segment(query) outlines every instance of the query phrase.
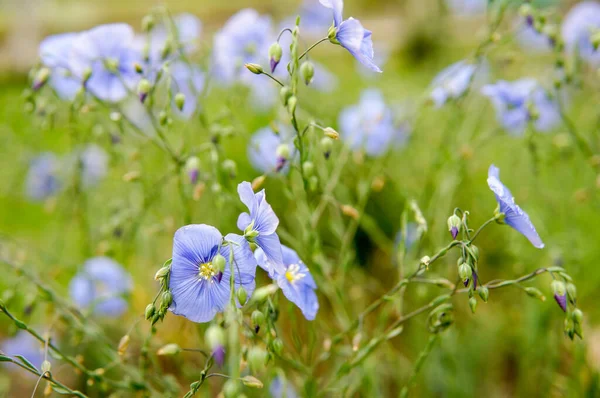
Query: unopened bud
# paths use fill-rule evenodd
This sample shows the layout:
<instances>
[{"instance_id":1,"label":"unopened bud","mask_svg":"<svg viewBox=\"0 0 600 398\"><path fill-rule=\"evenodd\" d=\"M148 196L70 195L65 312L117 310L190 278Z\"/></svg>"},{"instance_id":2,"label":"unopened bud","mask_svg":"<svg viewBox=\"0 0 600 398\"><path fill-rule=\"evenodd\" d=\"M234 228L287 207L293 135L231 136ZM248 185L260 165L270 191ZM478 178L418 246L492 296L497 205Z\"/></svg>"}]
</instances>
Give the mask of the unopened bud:
<instances>
[{"instance_id":1,"label":"unopened bud","mask_svg":"<svg viewBox=\"0 0 600 398\"><path fill-rule=\"evenodd\" d=\"M254 310L252 313L251 318L253 326L258 327L260 327L263 323L265 319L264 313L258 310Z\"/></svg>"},{"instance_id":2,"label":"unopened bud","mask_svg":"<svg viewBox=\"0 0 600 398\"><path fill-rule=\"evenodd\" d=\"M157 282L158 281L166 277L168 274L170 270L170 267L168 266L164 266L157 271L154 278Z\"/></svg>"},{"instance_id":3,"label":"unopened bud","mask_svg":"<svg viewBox=\"0 0 600 398\"><path fill-rule=\"evenodd\" d=\"M423 256L420 260L420 264L422 264L426 266L429 266L431 260L430 256Z\"/></svg>"},{"instance_id":4,"label":"unopened bud","mask_svg":"<svg viewBox=\"0 0 600 398\"><path fill-rule=\"evenodd\" d=\"M302 165L303 173L304 171L305 176L312 176L314 173L315 168L313 163L310 161L305 161Z\"/></svg>"},{"instance_id":5,"label":"unopened bud","mask_svg":"<svg viewBox=\"0 0 600 398\"><path fill-rule=\"evenodd\" d=\"M539 299L542 301L545 301L546 299L545 297L539 289L532 287L525 287L524 290L528 296Z\"/></svg>"},{"instance_id":6,"label":"unopened bud","mask_svg":"<svg viewBox=\"0 0 600 398\"><path fill-rule=\"evenodd\" d=\"M469 300L469 306L473 314L474 314L476 309L477 303L477 301L475 297L471 297Z\"/></svg>"},{"instance_id":7,"label":"unopened bud","mask_svg":"<svg viewBox=\"0 0 600 398\"><path fill-rule=\"evenodd\" d=\"M576 286L572 283L567 283L566 286L566 290L569 297L572 302L575 302L577 298L577 290Z\"/></svg>"},{"instance_id":8,"label":"unopened bud","mask_svg":"<svg viewBox=\"0 0 600 398\"><path fill-rule=\"evenodd\" d=\"M272 284L256 289L252 296L252 301L255 302L259 303L263 301L268 297L273 294L278 290L278 286L273 284Z\"/></svg>"},{"instance_id":9,"label":"unopened bud","mask_svg":"<svg viewBox=\"0 0 600 398\"><path fill-rule=\"evenodd\" d=\"M224 272L226 265L226 261L225 257L220 254L218 254L212 259L212 264L216 271L220 272Z\"/></svg>"},{"instance_id":10,"label":"unopened bud","mask_svg":"<svg viewBox=\"0 0 600 398\"><path fill-rule=\"evenodd\" d=\"M164 111L160 111L158 116L159 124L162 126L168 125L169 119L167 112L163 110Z\"/></svg>"},{"instance_id":11,"label":"unopened bud","mask_svg":"<svg viewBox=\"0 0 600 398\"><path fill-rule=\"evenodd\" d=\"M151 89L151 86L150 82L146 79L142 79L138 84L138 88L137 88L139 100L143 103L147 97Z\"/></svg>"},{"instance_id":12,"label":"unopened bud","mask_svg":"<svg viewBox=\"0 0 600 398\"><path fill-rule=\"evenodd\" d=\"M352 349L354 352L358 351L359 347L360 347L360 343L362 339L362 335L360 332L353 337L352 342Z\"/></svg>"},{"instance_id":13,"label":"unopened bud","mask_svg":"<svg viewBox=\"0 0 600 398\"><path fill-rule=\"evenodd\" d=\"M199 176L200 161L198 157L194 156L190 156L186 161L185 168L189 178L191 184L196 184L198 180Z\"/></svg>"},{"instance_id":14,"label":"unopened bud","mask_svg":"<svg viewBox=\"0 0 600 398\"><path fill-rule=\"evenodd\" d=\"M240 305L244 305L246 302L248 297L247 296L247 292L246 290L243 286L239 288L236 293Z\"/></svg>"},{"instance_id":15,"label":"unopened bud","mask_svg":"<svg viewBox=\"0 0 600 398\"><path fill-rule=\"evenodd\" d=\"M359 216L359 214L358 210L353 207L349 205L342 205L341 208L343 214L352 218L356 220L358 220Z\"/></svg>"},{"instance_id":16,"label":"unopened bud","mask_svg":"<svg viewBox=\"0 0 600 398\"><path fill-rule=\"evenodd\" d=\"M164 292L163 293L161 297L161 307L165 309L166 309L172 304L173 298L172 293L168 290Z\"/></svg>"},{"instance_id":17,"label":"unopened bud","mask_svg":"<svg viewBox=\"0 0 600 398\"><path fill-rule=\"evenodd\" d=\"M175 355L181 352L183 350L177 344L173 343L166 345L157 350L157 355L162 356L168 356Z\"/></svg>"},{"instance_id":18,"label":"unopened bud","mask_svg":"<svg viewBox=\"0 0 600 398\"><path fill-rule=\"evenodd\" d=\"M230 178L234 178L237 174L237 165L235 161L231 159L227 159L223 161L222 166L223 170L228 174Z\"/></svg>"},{"instance_id":19,"label":"unopened bud","mask_svg":"<svg viewBox=\"0 0 600 398\"><path fill-rule=\"evenodd\" d=\"M145 310L145 319L148 320L155 314L156 310L155 306L151 303L152 304L148 304Z\"/></svg>"},{"instance_id":20,"label":"unopened bud","mask_svg":"<svg viewBox=\"0 0 600 398\"><path fill-rule=\"evenodd\" d=\"M263 73L263 68L259 64L251 63L246 63L245 66L249 71L255 74L259 75Z\"/></svg>"},{"instance_id":21,"label":"unopened bud","mask_svg":"<svg viewBox=\"0 0 600 398\"><path fill-rule=\"evenodd\" d=\"M48 360L44 360L42 363L41 368L43 374L50 372L51 368L51 364Z\"/></svg>"},{"instance_id":22,"label":"unopened bud","mask_svg":"<svg viewBox=\"0 0 600 398\"><path fill-rule=\"evenodd\" d=\"M454 214L447 219L448 229L451 233L453 239L456 239L457 236L460 231L461 225L461 219L455 214Z\"/></svg>"},{"instance_id":23,"label":"unopened bud","mask_svg":"<svg viewBox=\"0 0 600 398\"><path fill-rule=\"evenodd\" d=\"M297 104L297 99L294 95L290 96L287 102L287 106L288 110L291 114L295 113L296 108Z\"/></svg>"},{"instance_id":24,"label":"unopened bud","mask_svg":"<svg viewBox=\"0 0 600 398\"><path fill-rule=\"evenodd\" d=\"M480 286L478 289L478 291L479 295L484 302L488 302L489 294L489 290L488 288L484 286Z\"/></svg>"},{"instance_id":25,"label":"unopened bud","mask_svg":"<svg viewBox=\"0 0 600 398\"><path fill-rule=\"evenodd\" d=\"M472 270L471 266L466 263L462 263L459 267L458 272L459 276L463 281L472 277Z\"/></svg>"},{"instance_id":26,"label":"unopened bud","mask_svg":"<svg viewBox=\"0 0 600 398\"><path fill-rule=\"evenodd\" d=\"M272 343L272 347L274 352L280 357L283 351L283 341L279 338L275 338Z\"/></svg>"},{"instance_id":27,"label":"unopened bud","mask_svg":"<svg viewBox=\"0 0 600 398\"><path fill-rule=\"evenodd\" d=\"M118 346L118 354L119 356L123 356L126 352L129 346L130 340L130 336L127 334L120 339Z\"/></svg>"},{"instance_id":28,"label":"unopened bud","mask_svg":"<svg viewBox=\"0 0 600 398\"><path fill-rule=\"evenodd\" d=\"M252 189L255 191L259 189L264 183L266 179L266 175L262 175L257 177L252 181Z\"/></svg>"},{"instance_id":29,"label":"unopened bud","mask_svg":"<svg viewBox=\"0 0 600 398\"><path fill-rule=\"evenodd\" d=\"M143 17L142 22L142 31L148 33L146 32L150 32L154 26L154 19L152 15L147 15Z\"/></svg>"},{"instance_id":30,"label":"unopened bud","mask_svg":"<svg viewBox=\"0 0 600 398\"><path fill-rule=\"evenodd\" d=\"M263 383L258 379L257 378L250 375L247 375L241 379L244 385L251 388L263 388Z\"/></svg>"},{"instance_id":31,"label":"unopened bud","mask_svg":"<svg viewBox=\"0 0 600 398\"><path fill-rule=\"evenodd\" d=\"M575 324L581 324L583 320L583 313L580 309L576 308L573 312L572 317L573 315L573 320Z\"/></svg>"},{"instance_id":32,"label":"unopened bud","mask_svg":"<svg viewBox=\"0 0 600 398\"><path fill-rule=\"evenodd\" d=\"M276 153L277 157L287 160L290 156L290 149L289 145L285 144L280 144L276 149Z\"/></svg>"},{"instance_id":33,"label":"unopened bud","mask_svg":"<svg viewBox=\"0 0 600 398\"><path fill-rule=\"evenodd\" d=\"M475 262L478 262L479 258L479 251L478 247L474 245L470 245L469 248Z\"/></svg>"},{"instance_id":34,"label":"unopened bud","mask_svg":"<svg viewBox=\"0 0 600 398\"><path fill-rule=\"evenodd\" d=\"M248 363L250 365L250 369L254 372L260 372L264 367L266 362L267 356L267 352L259 346L254 346L249 349L247 357Z\"/></svg>"},{"instance_id":35,"label":"unopened bud","mask_svg":"<svg viewBox=\"0 0 600 398\"><path fill-rule=\"evenodd\" d=\"M225 335L221 327L213 324L206 330L205 335L205 339L207 343L211 350L215 350L217 347L225 345Z\"/></svg>"},{"instance_id":36,"label":"unopened bud","mask_svg":"<svg viewBox=\"0 0 600 398\"><path fill-rule=\"evenodd\" d=\"M272 74L280 61L282 56L282 49L279 43L275 42L270 46L269 51L269 56L270 62L271 72Z\"/></svg>"},{"instance_id":37,"label":"unopened bud","mask_svg":"<svg viewBox=\"0 0 600 398\"><path fill-rule=\"evenodd\" d=\"M50 71L48 68L42 67L36 74L33 81L32 89L33 91L37 91L45 85L49 79L50 75Z\"/></svg>"},{"instance_id":38,"label":"unopened bud","mask_svg":"<svg viewBox=\"0 0 600 398\"><path fill-rule=\"evenodd\" d=\"M314 76L314 65L309 61L305 61L300 67L300 72L303 79L306 85L308 85L311 83Z\"/></svg>"},{"instance_id":39,"label":"unopened bud","mask_svg":"<svg viewBox=\"0 0 600 398\"><path fill-rule=\"evenodd\" d=\"M179 92L179 93L176 94L174 99L176 107L180 110L178 111L183 111L183 109L185 105L186 97L184 93Z\"/></svg>"},{"instance_id":40,"label":"unopened bud","mask_svg":"<svg viewBox=\"0 0 600 398\"><path fill-rule=\"evenodd\" d=\"M134 63L134 68L136 72L136 73L141 74L143 73L143 68L141 64L137 62Z\"/></svg>"},{"instance_id":41,"label":"unopened bud","mask_svg":"<svg viewBox=\"0 0 600 398\"><path fill-rule=\"evenodd\" d=\"M282 102L284 106L287 106L289 98L292 96L292 92L291 89L287 86L283 86L280 90L280 97Z\"/></svg>"}]
</instances>

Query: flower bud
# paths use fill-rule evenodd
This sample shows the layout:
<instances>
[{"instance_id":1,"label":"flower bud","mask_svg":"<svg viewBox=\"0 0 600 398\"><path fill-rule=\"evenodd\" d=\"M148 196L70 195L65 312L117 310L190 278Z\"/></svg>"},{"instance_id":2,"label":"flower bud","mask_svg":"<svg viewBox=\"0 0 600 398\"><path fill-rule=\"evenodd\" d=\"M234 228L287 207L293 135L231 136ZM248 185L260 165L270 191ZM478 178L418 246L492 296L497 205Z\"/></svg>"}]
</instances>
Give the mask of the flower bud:
<instances>
[{"instance_id":1,"label":"flower bud","mask_svg":"<svg viewBox=\"0 0 600 398\"><path fill-rule=\"evenodd\" d=\"M480 286L478 289L478 293L481 298L484 302L488 302L489 294L489 290L488 288L484 286Z\"/></svg>"},{"instance_id":2,"label":"flower bud","mask_svg":"<svg viewBox=\"0 0 600 398\"><path fill-rule=\"evenodd\" d=\"M306 176L312 176L314 172L315 168L313 163L310 161L305 161L302 165L303 171Z\"/></svg>"},{"instance_id":3,"label":"flower bud","mask_svg":"<svg viewBox=\"0 0 600 398\"><path fill-rule=\"evenodd\" d=\"M248 352L247 358L250 368L253 372L257 373L263 369L265 365L267 357L267 352L259 346L252 346Z\"/></svg>"},{"instance_id":4,"label":"flower bud","mask_svg":"<svg viewBox=\"0 0 600 398\"><path fill-rule=\"evenodd\" d=\"M293 114L295 112L297 104L297 99L294 95L290 96L287 102L287 107L289 112Z\"/></svg>"},{"instance_id":5,"label":"flower bud","mask_svg":"<svg viewBox=\"0 0 600 398\"><path fill-rule=\"evenodd\" d=\"M227 160L223 161L222 166L223 170L228 174L230 178L235 178L237 174L237 165L235 161L231 159L225 159Z\"/></svg>"},{"instance_id":6,"label":"flower bud","mask_svg":"<svg viewBox=\"0 0 600 398\"><path fill-rule=\"evenodd\" d=\"M562 296L566 294L566 286L564 282L558 280L554 280L551 285L552 288L554 293Z\"/></svg>"},{"instance_id":7,"label":"flower bud","mask_svg":"<svg viewBox=\"0 0 600 398\"><path fill-rule=\"evenodd\" d=\"M136 72L136 73L141 74L143 73L143 68L141 64L137 62L134 63L134 68Z\"/></svg>"},{"instance_id":8,"label":"flower bud","mask_svg":"<svg viewBox=\"0 0 600 398\"><path fill-rule=\"evenodd\" d=\"M471 266L466 263L461 263L458 269L459 278L460 277L463 281L472 277L472 270Z\"/></svg>"},{"instance_id":9,"label":"flower bud","mask_svg":"<svg viewBox=\"0 0 600 398\"><path fill-rule=\"evenodd\" d=\"M243 286L242 286L237 290L236 294L240 305L244 305L246 302L248 297L247 296L247 292Z\"/></svg>"},{"instance_id":10,"label":"flower bud","mask_svg":"<svg viewBox=\"0 0 600 398\"><path fill-rule=\"evenodd\" d=\"M539 289L532 287L525 287L524 290L528 296L542 300L540 301L545 301L546 299L545 297Z\"/></svg>"},{"instance_id":11,"label":"flower bud","mask_svg":"<svg viewBox=\"0 0 600 398\"><path fill-rule=\"evenodd\" d=\"M200 162L199 158L195 156L190 156L186 161L185 168L189 178L191 184L196 184L198 180L199 176L199 172Z\"/></svg>"},{"instance_id":12,"label":"flower bud","mask_svg":"<svg viewBox=\"0 0 600 398\"><path fill-rule=\"evenodd\" d=\"M127 334L120 339L118 346L118 350L117 351L119 356L123 356L126 352L129 346L130 340L130 336Z\"/></svg>"},{"instance_id":13,"label":"flower bud","mask_svg":"<svg viewBox=\"0 0 600 398\"><path fill-rule=\"evenodd\" d=\"M340 139L339 138L339 133L334 129L330 127L326 127L323 131L325 135L326 136L334 140Z\"/></svg>"},{"instance_id":14,"label":"flower bud","mask_svg":"<svg viewBox=\"0 0 600 398\"><path fill-rule=\"evenodd\" d=\"M450 231L453 238L454 239L456 239L461 227L461 219L455 214L454 214L448 218L447 222L448 226L448 230Z\"/></svg>"},{"instance_id":15,"label":"flower bud","mask_svg":"<svg viewBox=\"0 0 600 398\"><path fill-rule=\"evenodd\" d=\"M164 111L160 111L158 117L159 123L162 127L163 126L167 125L168 121L168 116L167 112L163 110Z\"/></svg>"},{"instance_id":16,"label":"flower bud","mask_svg":"<svg viewBox=\"0 0 600 398\"><path fill-rule=\"evenodd\" d=\"M185 105L186 97L184 93L179 92L179 93L176 94L174 99L176 107L180 110L178 111L183 111L184 105Z\"/></svg>"},{"instance_id":17,"label":"flower bud","mask_svg":"<svg viewBox=\"0 0 600 398\"><path fill-rule=\"evenodd\" d=\"M359 216L359 212L353 207L349 205L342 205L341 207L342 213L346 216L348 216L356 220L358 220Z\"/></svg>"},{"instance_id":18,"label":"flower bud","mask_svg":"<svg viewBox=\"0 0 600 398\"><path fill-rule=\"evenodd\" d=\"M263 301L268 297L273 294L278 290L278 286L273 284L272 284L259 288L255 290L252 296L252 301L259 303Z\"/></svg>"},{"instance_id":19,"label":"flower bud","mask_svg":"<svg viewBox=\"0 0 600 398\"><path fill-rule=\"evenodd\" d=\"M469 300L469 306L473 314L474 314L476 309L477 303L477 301L475 297L471 297Z\"/></svg>"},{"instance_id":20,"label":"flower bud","mask_svg":"<svg viewBox=\"0 0 600 398\"><path fill-rule=\"evenodd\" d=\"M147 33L151 31L154 26L154 19L152 15L147 15L143 17L142 22L142 31Z\"/></svg>"},{"instance_id":21,"label":"flower bud","mask_svg":"<svg viewBox=\"0 0 600 398\"><path fill-rule=\"evenodd\" d=\"M258 310L254 310L251 315L252 324L255 326L261 326L263 323L265 319L264 313Z\"/></svg>"},{"instance_id":22,"label":"flower bud","mask_svg":"<svg viewBox=\"0 0 600 398\"><path fill-rule=\"evenodd\" d=\"M309 61L305 61L300 67L300 72L303 79L306 85L308 85L311 83L314 76L314 65Z\"/></svg>"},{"instance_id":23,"label":"flower bud","mask_svg":"<svg viewBox=\"0 0 600 398\"><path fill-rule=\"evenodd\" d=\"M572 302L575 302L577 297L577 291L576 286L572 283L567 283L566 285L566 289L568 296Z\"/></svg>"},{"instance_id":24,"label":"flower bud","mask_svg":"<svg viewBox=\"0 0 600 398\"><path fill-rule=\"evenodd\" d=\"M232 379L228 379L223 386L223 394L225 398L238 398L240 394L240 389L237 381Z\"/></svg>"},{"instance_id":25,"label":"flower bud","mask_svg":"<svg viewBox=\"0 0 600 398\"><path fill-rule=\"evenodd\" d=\"M159 349L158 348L157 355L160 356L170 356L175 355L181 352L183 350L177 344L173 343L164 346Z\"/></svg>"},{"instance_id":26,"label":"flower bud","mask_svg":"<svg viewBox=\"0 0 600 398\"><path fill-rule=\"evenodd\" d=\"M213 324L206 330L205 335L205 339L210 349L213 350L218 347L225 345L225 335L222 328L215 324Z\"/></svg>"},{"instance_id":27,"label":"flower bud","mask_svg":"<svg viewBox=\"0 0 600 398\"><path fill-rule=\"evenodd\" d=\"M32 90L37 91L41 88L46 84L50 77L50 71L47 67L42 67L36 74L33 80Z\"/></svg>"},{"instance_id":28,"label":"flower bud","mask_svg":"<svg viewBox=\"0 0 600 398\"><path fill-rule=\"evenodd\" d=\"M161 299L161 307L162 309L166 309L172 304L173 298L172 293L168 290L167 290L162 294Z\"/></svg>"},{"instance_id":29,"label":"flower bud","mask_svg":"<svg viewBox=\"0 0 600 398\"><path fill-rule=\"evenodd\" d=\"M279 356L281 356L281 355L283 351L283 341L279 338L275 338L271 344L272 346L273 352Z\"/></svg>"},{"instance_id":30,"label":"flower bud","mask_svg":"<svg viewBox=\"0 0 600 398\"><path fill-rule=\"evenodd\" d=\"M270 46L269 51L269 56L270 62L271 72L272 74L280 61L282 56L282 49L279 43L275 42Z\"/></svg>"},{"instance_id":31,"label":"flower bud","mask_svg":"<svg viewBox=\"0 0 600 398\"><path fill-rule=\"evenodd\" d=\"M245 66L249 71L253 73L258 75L263 74L263 70L261 66L259 64L251 63L246 63Z\"/></svg>"},{"instance_id":32,"label":"flower bud","mask_svg":"<svg viewBox=\"0 0 600 398\"><path fill-rule=\"evenodd\" d=\"M329 41L333 44L340 44L336 37L337 35L337 28L333 25L329 28L328 33L328 37Z\"/></svg>"},{"instance_id":33,"label":"flower bud","mask_svg":"<svg viewBox=\"0 0 600 398\"><path fill-rule=\"evenodd\" d=\"M247 375L241 379L244 385L251 388L263 388L263 383L258 379L250 375Z\"/></svg>"},{"instance_id":34,"label":"flower bud","mask_svg":"<svg viewBox=\"0 0 600 398\"><path fill-rule=\"evenodd\" d=\"M156 310L155 306L151 303L152 304L148 304L145 310L145 319L148 320L155 314Z\"/></svg>"},{"instance_id":35,"label":"flower bud","mask_svg":"<svg viewBox=\"0 0 600 398\"><path fill-rule=\"evenodd\" d=\"M478 247L474 245L470 245L469 248L470 248L470 252L472 255L475 262L478 262L479 260L479 251Z\"/></svg>"},{"instance_id":36,"label":"flower bud","mask_svg":"<svg viewBox=\"0 0 600 398\"><path fill-rule=\"evenodd\" d=\"M164 266L157 271L154 278L157 282L158 281L164 278L169 274L170 268L169 266Z\"/></svg>"},{"instance_id":37,"label":"flower bud","mask_svg":"<svg viewBox=\"0 0 600 398\"><path fill-rule=\"evenodd\" d=\"M580 309L576 308L573 312L572 317L573 315L573 320L575 324L581 324L583 320L583 313Z\"/></svg>"},{"instance_id":38,"label":"flower bud","mask_svg":"<svg viewBox=\"0 0 600 398\"><path fill-rule=\"evenodd\" d=\"M312 192L316 192L319 185L319 180L317 176L313 175L314 176L310 176L308 180L309 186L309 190Z\"/></svg>"},{"instance_id":39,"label":"flower bud","mask_svg":"<svg viewBox=\"0 0 600 398\"><path fill-rule=\"evenodd\" d=\"M284 106L287 106L288 101L291 96L292 96L292 92L290 88L287 86L283 86L280 90L280 97L282 102Z\"/></svg>"},{"instance_id":40,"label":"flower bud","mask_svg":"<svg viewBox=\"0 0 600 398\"><path fill-rule=\"evenodd\" d=\"M224 272L226 265L226 261L225 257L220 254L218 254L212 259L212 264L218 272Z\"/></svg>"},{"instance_id":41,"label":"flower bud","mask_svg":"<svg viewBox=\"0 0 600 398\"><path fill-rule=\"evenodd\" d=\"M430 256L423 256L420 260L420 264L425 265L426 267L430 265L431 260Z\"/></svg>"},{"instance_id":42,"label":"flower bud","mask_svg":"<svg viewBox=\"0 0 600 398\"><path fill-rule=\"evenodd\" d=\"M262 175L257 177L252 181L252 188L255 192L257 190L262 186L266 179L266 175Z\"/></svg>"},{"instance_id":43,"label":"flower bud","mask_svg":"<svg viewBox=\"0 0 600 398\"><path fill-rule=\"evenodd\" d=\"M137 91L140 102L144 103L151 89L151 85L149 81L146 79L142 79L138 84L138 86Z\"/></svg>"},{"instance_id":44,"label":"flower bud","mask_svg":"<svg viewBox=\"0 0 600 398\"><path fill-rule=\"evenodd\" d=\"M280 144L276 149L276 153L277 157L287 160L290 156L290 149L289 145L285 144Z\"/></svg>"}]
</instances>

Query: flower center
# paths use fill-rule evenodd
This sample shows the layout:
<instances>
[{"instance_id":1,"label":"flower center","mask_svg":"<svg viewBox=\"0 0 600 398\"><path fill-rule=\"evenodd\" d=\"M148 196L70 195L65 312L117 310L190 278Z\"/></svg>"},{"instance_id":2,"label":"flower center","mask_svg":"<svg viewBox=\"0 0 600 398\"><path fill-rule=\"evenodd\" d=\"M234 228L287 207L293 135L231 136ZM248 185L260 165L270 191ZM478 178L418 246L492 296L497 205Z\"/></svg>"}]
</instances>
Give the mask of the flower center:
<instances>
[{"instance_id":1,"label":"flower center","mask_svg":"<svg viewBox=\"0 0 600 398\"><path fill-rule=\"evenodd\" d=\"M306 274L300 272L300 268L299 264L293 264L289 265L287 270L285 274L286 279L291 283L294 283L303 278Z\"/></svg>"},{"instance_id":2,"label":"flower center","mask_svg":"<svg viewBox=\"0 0 600 398\"><path fill-rule=\"evenodd\" d=\"M215 276L217 272L215 268L212 263L213 262L208 262L200 265L198 274L199 278L206 280L208 280Z\"/></svg>"}]
</instances>

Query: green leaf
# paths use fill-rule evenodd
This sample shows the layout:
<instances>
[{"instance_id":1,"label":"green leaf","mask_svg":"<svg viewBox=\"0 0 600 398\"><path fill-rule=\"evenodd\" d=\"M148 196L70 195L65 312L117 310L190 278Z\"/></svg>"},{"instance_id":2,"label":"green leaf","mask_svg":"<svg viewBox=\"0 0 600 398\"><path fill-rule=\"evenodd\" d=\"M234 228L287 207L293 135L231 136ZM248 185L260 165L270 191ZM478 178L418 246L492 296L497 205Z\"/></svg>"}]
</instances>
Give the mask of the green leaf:
<instances>
[{"instance_id":1,"label":"green leaf","mask_svg":"<svg viewBox=\"0 0 600 398\"><path fill-rule=\"evenodd\" d=\"M53 383L52 382L51 388L57 393L63 395L72 395L72 392L63 387L57 385Z\"/></svg>"},{"instance_id":2,"label":"green leaf","mask_svg":"<svg viewBox=\"0 0 600 398\"><path fill-rule=\"evenodd\" d=\"M0 362L12 362L12 358L9 357L4 355L0 355Z\"/></svg>"},{"instance_id":3,"label":"green leaf","mask_svg":"<svg viewBox=\"0 0 600 398\"><path fill-rule=\"evenodd\" d=\"M28 360L24 357L20 355L16 355L15 357L19 359L24 365L33 370L39 373L38 369Z\"/></svg>"}]
</instances>

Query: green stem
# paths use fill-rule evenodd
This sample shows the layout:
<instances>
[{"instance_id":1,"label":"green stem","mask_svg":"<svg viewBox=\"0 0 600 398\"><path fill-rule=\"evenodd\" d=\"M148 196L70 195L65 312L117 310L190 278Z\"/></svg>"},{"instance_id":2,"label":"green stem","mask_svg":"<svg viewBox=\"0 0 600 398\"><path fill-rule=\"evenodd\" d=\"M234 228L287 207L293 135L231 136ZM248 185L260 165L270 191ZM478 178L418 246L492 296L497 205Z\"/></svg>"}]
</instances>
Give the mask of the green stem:
<instances>
[{"instance_id":1,"label":"green stem","mask_svg":"<svg viewBox=\"0 0 600 398\"><path fill-rule=\"evenodd\" d=\"M305 51L298 57L298 60L302 59L305 56L314 48L321 43L325 41L328 41L329 39L330 38L326 37L319 40L313 44Z\"/></svg>"}]
</instances>

